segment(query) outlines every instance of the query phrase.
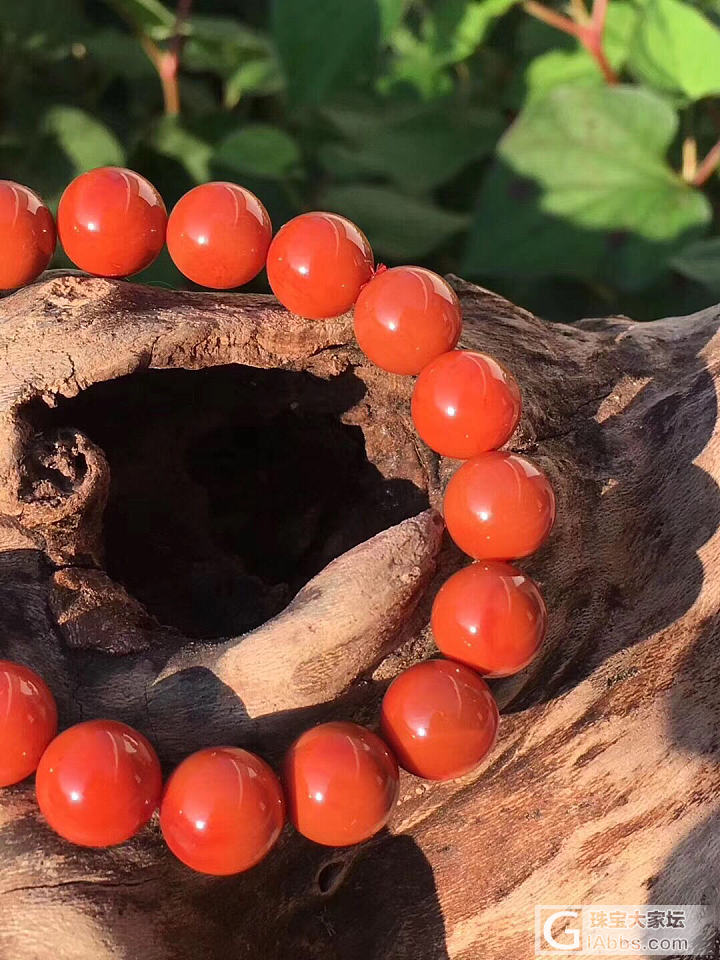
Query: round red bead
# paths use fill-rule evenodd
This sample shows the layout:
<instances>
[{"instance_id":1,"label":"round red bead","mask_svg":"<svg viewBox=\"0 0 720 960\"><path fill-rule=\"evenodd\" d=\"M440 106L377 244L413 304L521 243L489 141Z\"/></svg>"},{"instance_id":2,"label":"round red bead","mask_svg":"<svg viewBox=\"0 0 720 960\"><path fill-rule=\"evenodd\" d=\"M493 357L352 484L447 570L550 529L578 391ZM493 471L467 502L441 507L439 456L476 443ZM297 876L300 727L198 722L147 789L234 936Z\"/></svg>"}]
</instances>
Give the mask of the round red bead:
<instances>
[{"instance_id":1,"label":"round red bead","mask_svg":"<svg viewBox=\"0 0 720 960\"><path fill-rule=\"evenodd\" d=\"M53 740L41 758L36 774L36 792L40 810L52 829L70 842L88 847L105 847L122 843L138 832L151 817L159 802L162 786L160 765L154 750L144 736L125 724L110 720L92 720L70 727Z\"/></svg>"},{"instance_id":2,"label":"round red bead","mask_svg":"<svg viewBox=\"0 0 720 960\"><path fill-rule=\"evenodd\" d=\"M9 290L18 288L33 281L46 269L54 253L56 242L55 224L51 213L38 195L23 185L7 180L0 180L0 290Z\"/></svg>"},{"instance_id":3,"label":"round red bead","mask_svg":"<svg viewBox=\"0 0 720 960\"><path fill-rule=\"evenodd\" d=\"M142 176L128 169L105 166L78 176L64 191L58 208L58 231L66 254L81 269L98 276L117 277L130 276L148 267L157 257L164 245L167 217L165 206L157 190Z\"/></svg>"},{"instance_id":4,"label":"round red bead","mask_svg":"<svg viewBox=\"0 0 720 960\"><path fill-rule=\"evenodd\" d=\"M268 252L267 265L268 280L277 299L291 312L312 319L331 318L347 312L354 304L363 285L370 280L373 270L373 254L367 239L356 225L339 215L325 212L313 212L300 215L284 225L273 239Z\"/></svg>"},{"instance_id":5,"label":"round red bead","mask_svg":"<svg viewBox=\"0 0 720 960\"><path fill-rule=\"evenodd\" d=\"M57 710L53 695L43 680L32 670L22 665L0 659L0 788L22 781L36 769L43 753L57 731Z\"/></svg>"},{"instance_id":6,"label":"round red bead","mask_svg":"<svg viewBox=\"0 0 720 960\"><path fill-rule=\"evenodd\" d=\"M416 266L401 266L379 273L363 288L356 302L354 313L355 336L360 347L372 362L383 369L394 373L410 375L418 374L428 363L441 354L454 348L461 334L462 320L460 304L456 294L444 279L432 271Z\"/></svg>"},{"instance_id":7,"label":"round red bead","mask_svg":"<svg viewBox=\"0 0 720 960\"><path fill-rule=\"evenodd\" d=\"M417 432L426 444L441 455L459 459L467 459L480 453L503 446L515 430L521 413L521 395L516 381L502 365L485 354L469 351L452 351L437 357L420 373L413 392L411 410Z\"/></svg>"},{"instance_id":8,"label":"round red bead","mask_svg":"<svg viewBox=\"0 0 720 960\"><path fill-rule=\"evenodd\" d=\"M177 858L195 871L215 875L229 875L247 870L264 858L278 839L285 821L283 794L279 781L267 763L250 752L234 747L213 747L196 752L182 762L168 780L160 808L160 824L166 843Z\"/></svg>"},{"instance_id":9,"label":"round red bead","mask_svg":"<svg viewBox=\"0 0 720 960\"><path fill-rule=\"evenodd\" d=\"M547 610L541 594L533 580L517 568L499 561L479 561L457 572L444 583L434 601L431 620L433 633L438 647L447 657L465 664L485 675L498 677L512 675L527 666L537 654L545 635L547 623Z\"/></svg>"},{"instance_id":10,"label":"round red bead","mask_svg":"<svg viewBox=\"0 0 720 960\"><path fill-rule=\"evenodd\" d=\"M549 534L555 519L555 497L548 479L534 463L518 455L495 451L482 454L464 463L452 477L447 486L444 501L444 515L448 532L459 548L475 559L496 559L507 560L527 556L539 548Z\"/></svg>"},{"instance_id":11,"label":"round red bead","mask_svg":"<svg viewBox=\"0 0 720 960\"><path fill-rule=\"evenodd\" d=\"M491 749L496 739L499 720L497 705L487 684L475 672L460 664L442 660L430 660L411 667L398 676L389 687L383 700L381 724L383 733L402 767L420 777L433 780L447 780L462 776L476 767Z\"/></svg>"},{"instance_id":12,"label":"round red bead","mask_svg":"<svg viewBox=\"0 0 720 960\"><path fill-rule=\"evenodd\" d=\"M178 269L196 284L217 289L229 289L243 285L255 277L264 266L272 234L272 225L265 207L251 191L232 183L224 182L212 182L195 187L182 197L171 212L167 226L167 244L170 255Z\"/></svg>"},{"instance_id":13,"label":"round red bead","mask_svg":"<svg viewBox=\"0 0 720 960\"><path fill-rule=\"evenodd\" d=\"M354 723L330 722L318 726L302 734L289 750L285 758L284 773L290 818L298 831L315 842L330 846L342 846L356 844L374 835L387 823L397 799L399 787L397 763L385 743L371 731Z\"/></svg>"}]
</instances>

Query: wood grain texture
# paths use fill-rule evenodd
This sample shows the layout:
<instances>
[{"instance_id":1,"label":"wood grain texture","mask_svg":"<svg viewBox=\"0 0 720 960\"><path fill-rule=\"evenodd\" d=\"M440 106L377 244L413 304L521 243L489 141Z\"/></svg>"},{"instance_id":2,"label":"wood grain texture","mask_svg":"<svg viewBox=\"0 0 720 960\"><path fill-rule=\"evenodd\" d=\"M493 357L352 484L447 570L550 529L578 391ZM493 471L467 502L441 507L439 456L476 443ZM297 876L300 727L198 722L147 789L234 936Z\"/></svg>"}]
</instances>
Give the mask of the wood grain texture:
<instances>
[{"instance_id":1,"label":"wood grain texture","mask_svg":"<svg viewBox=\"0 0 720 960\"><path fill-rule=\"evenodd\" d=\"M717 419L720 308L641 325L620 317L552 327L489 292L454 279L466 313L463 345L490 352L513 370L523 388L524 416L509 446L536 459L551 477L558 499L558 523L546 547L525 566L540 583L551 611L549 637L540 658L526 671L495 686L503 714L499 743L480 771L443 786L403 777L399 807L386 832L359 848L326 851L286 830L276 851L249 875L218 880L190 874L163 848L156 822L128 845L108 851L74 849L49 833L35 809L31 783L4 790L0 798L0 957L15 960L294 958L425 960L522 960L533 955L532 926L535 903L718 903L720 849L720 654L720 436ZM464 562L437 525L442 489L457 464L433 456L415 437L408 414L412 379L388 375L367 364L353 343L350 318L318 323L291 317L269 297L181 293L65 274L46 278L0 302L0 654L39 668L57 694L63 723L108 714L135 724L156 743L166 766L202 744L230 742L260 750L275 763L292 736L315 720L340 716L374 724L384 686L400 669L434 651L426 621L437 585ZM328 525L308 503L300 525L263 518L271 544L303 545L297 580L275 576L280 561L262 556L256 530L215 477L200 473L209 429L222 431L232 397L253 398L269 436L292 408L314 458L329 455L313 438L337 423L336 460L321 461L318 478L352 455L359 437L362 458L321 493ZM186 601L186 571L217 586L216 554L258 602L253 629L211 638L191 616L171 618ZM280 503L296 476L290 467L261 477ZM230 528L253 542L252 562L220 537ZM130 539L127 503L147 527L147 541ZM162 563L163 525L174 529L183 521ZM242 603L233 595L221 622L233 625Z\"/></svg>"}]
</instances>

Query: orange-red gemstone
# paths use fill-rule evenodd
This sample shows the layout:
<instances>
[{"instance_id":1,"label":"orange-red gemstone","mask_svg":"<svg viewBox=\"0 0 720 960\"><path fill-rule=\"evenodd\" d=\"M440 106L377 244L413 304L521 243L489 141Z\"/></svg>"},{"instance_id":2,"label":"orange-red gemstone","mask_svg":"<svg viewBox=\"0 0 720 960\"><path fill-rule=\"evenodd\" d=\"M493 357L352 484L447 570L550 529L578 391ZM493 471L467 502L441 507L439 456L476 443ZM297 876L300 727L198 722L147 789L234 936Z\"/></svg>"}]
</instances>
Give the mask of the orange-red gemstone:
<instances>
[{"instance_id":1,"label":"orange-red gemstone","mask_svg":"<svg viewBox=\"0 0 720 960\"><path fill-rule=\"evenodd\" d=\"M56 242L56 230L52 214L39 196L27 187L12 181L0 180L0 290L9 290L18 288L33 281L46 269L54 253Z\"/></svg>"},{"instance_id":2,"label":"orange-red gemstone","mask_svg":"<svg viewBox=\"0 0 720 960\"><path fill-rule=\"evenodd\" d=\"M267 265L268 280L275 296L291 312L307 318L318 319L336 317L350 310L354 304L363 285L370 280L373 270L373 256L369 243L360 229L349 220L336 214L323 212L312 212L298 216L284 225L273 239L268 252Z\"/></svg>"},{"instance_id":3,"label":"orange-red gemstone","mask_svg":"<svg viewBox=\"0 0 720 960\"><path fill-rule=\"evenodd\" d=\"M272 234L272 225L265 207L252 192L236 184L227 182L211 182L193 188L180 199L170 214L167 227L167 246L172 259L180 271L196 284L217 289L229 289L248 283L263 269Z\"/></svg>"},{"instance_id":4,"label":"orange-red gemstone","mask_svg":"<svg viewBox=\"0 0 720 960\"><path fill-rule=\"evenodd\" d=\"M81 269L98 276L125 277L140 272L155 260L164 246L167 220L166 208L158 192L150 182L134 171L117 167L102 167L78 176L64 191L58 208L58 232L66 254Z\"/></svg>"},{"instance_id":5,"label":"orange-red gemstone","mask_svg":"<svg viewBox=\"0 0 720 960\"><path fill-rule=\"evenodd\" d=\"M438 647L447 657L465 664L485 675L498 677L512 675L527 666L537 654L545 635L547 623L546 607L536 583L519 569L501 561L478 561L457 572L443 584L434 601L431 620L433 633Z\"/></svg>"},{"instance_id":6,"label":"orange-red gemstone","mask_svg":"<svg viewBox=\"0 0 720 960\"><path fill-rule=\"evenodd\" d=\"M228 875L248 870L264 858L277 841L285 821L284 801L279 781L267 763L252 753L236 747L211 747L194 753L183 761L169 778L161 804L160 823L165 840L172 852L186 865L199 872L216 875Z\"/></svg>"},{"instance_id":7,"label":"orange-red gemstone","mask_svg":"<svg viewBox=\"0 0 720 960\"><path fill-rule=\"evenodd\" d=\"M301 834L318 843L331 846L343 846L359 843L375 834L387 823L397 799L399 786L397 763L387 746L376 734L357 724L345 722L330 722L318 726L302 734L290 748L285 758L284 775L290 819Z\"/></svg>"},{"instance_id":8,"label":"orange-red gemstone","mask_svg":"<svg viewBox=\"0 0 720 960\"><path fill-rule=\"evenodd\" d=\"M361 291L354 308L354 328L358 344L371 361L383 369L394 373L411 375L419 373L428 363L441 354L454 348L461 334L462 320L460 304L455 292L444 279L432 271L416 266L400 266L377 274Z\"/></svg>"},{"instance_id":9,"label":"orange-red gemstone","mask_svg":"<svg viewBox=\"0 0 720 960\"><path fill-rule=\"evenodd\" d=\"M532 461L518 455L494 451L481 454L469 460L458 469L447 485L444 501L444 513L448 532L460 549L475 559L498 559L507 560L527 556L539 548L548 536L555 520L555 497L547 477Z\"/></svg>"},{"instance_id":10,"label":"orange-red gemstone","mask_svg":"<svg viewBox=\"0 0 720 960\"><path fill-rule=\"evenodd\" d=\"M36 773L36 795L41 812L53 830L74 844L92 847L104 847L119 844L136 834L149 820L159 803L162 786L160 765L154 749L142 734L123 723L111 720L91 720L68 728L51 742L41 759Z\"/></svg>"},{"instance_id":11,"label":"orange-red gemstone","mask_svg":"<svg viewBox=\"0 0 720 960\"><path fill-rule=\"evenodd\" d=\"M416 430L425 443L441 455L459 459L467 459L483 452L501 447L509 440L517 425L521 412L521 395L516 381L504 367L491 357L477 352L456 350L439 356L423 369L415 384L411 408Z\"/></svg>"},{"instance_id":12,"label":"orange-red gemstone","mask_svg":"<svg viewBox=\"0 0 720 960\"><path fill-rule=\"evenodd\" d=\"M444 660L430 660L411 667L399 675L388 688L382 704L382 731L402 767L420 777L433 780L447 780L462 776L476 767L491 749L496 739L499 718L497 706L488 685L475 673L464 665Z\"/></svg>"},{"instance_id":13,"label":"orange-red gemstone","mask_svg":"<svg viewBox=\"0 0 720 960\"><path fill-rule=\"evenodd\" d=\"M27 667L10 661L0 660L0 788L19 782L27 777L36 769L42 755L57 731L57 709L53 695L39 675Z\"/></svg>"}]
</instances>

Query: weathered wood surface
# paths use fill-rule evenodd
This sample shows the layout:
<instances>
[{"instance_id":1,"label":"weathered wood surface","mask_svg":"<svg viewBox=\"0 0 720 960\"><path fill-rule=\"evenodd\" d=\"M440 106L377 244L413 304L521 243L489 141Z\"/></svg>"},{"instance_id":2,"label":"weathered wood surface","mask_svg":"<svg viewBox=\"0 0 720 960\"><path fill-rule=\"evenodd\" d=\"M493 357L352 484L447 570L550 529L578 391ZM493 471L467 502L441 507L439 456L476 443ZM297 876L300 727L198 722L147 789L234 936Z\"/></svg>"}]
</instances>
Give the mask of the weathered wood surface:
<instances>
[{"instance_id":1,"label":"weathered wood surface","mask_svg":"<svg viewBox=\"0 0 720 960\"><path fill-rule=\"evenodd\" d=\"M388 830L360 848L336 851L315 847L287 829L275 853L248 875L220 880L190 874L163 848L156 822L128 845L108 851L74 849L51 834L37 815L30 782L0 794L0 957L4 960L219 960L224 958L359 960L522 960L531 955L534 904L575 902L658 903L717 902L720 883L720 651L720 439L717 417L720 308L640 326L620 317L553 327L484 290L456 281L465 309L464 345L489 351L515 371L524 395L524 418L510 446L537 459L551 477L558 496L558 521L550 542L527 566L544 590L552 616L544 654L524 674L495 686L503 709L500 743L481 771L453 784L433 785L404 776L400 804ZM463 560L442 535L434 509L456 464L435 458L414 436L409 416L411 380L378 372L356 350L349 318L319 323L292 318L269 297L181 293L72 275L49 277L0 301L0 656L22 660L42 671L57 694L63 724L102 714L124 719L148 733L168 766L200 744L233 742L259 749L274 762L299 729L330 715L373 723L386 679L433 650L426 623L433 591Z\"/></svg>"}]
</instances>

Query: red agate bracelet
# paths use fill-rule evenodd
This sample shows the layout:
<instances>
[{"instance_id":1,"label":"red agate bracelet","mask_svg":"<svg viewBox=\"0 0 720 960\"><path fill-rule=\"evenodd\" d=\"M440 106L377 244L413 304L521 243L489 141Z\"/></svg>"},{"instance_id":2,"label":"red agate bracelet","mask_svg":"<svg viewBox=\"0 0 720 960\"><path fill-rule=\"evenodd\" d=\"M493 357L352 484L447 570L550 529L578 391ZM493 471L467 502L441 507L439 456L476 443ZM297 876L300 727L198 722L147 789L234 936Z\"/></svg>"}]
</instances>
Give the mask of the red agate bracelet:
<instances>
[{"instance_id":1,"label":"red agate bracelet","mask_svg":"<svg viewBox=\"0 0 720 960\"><path fill-rule=\"evenodd\" d=\"M283 226L273 238L269 215L258 198L238 184L212 183L199 186L181 198L168 219L162 199L149 182L130 170L103 168L78 177L63 194L58 213L59 236L68 256L83 270L102 276L127 276L146 268L166 242L177 267L195 283L223 290L249 281L266 265L273 293L293 313L313 319L331 318L354 308L355 339L370 360L392 374L417 376L410 409L418 435L436 454L464 461L446 487L443 512L450 538L475 561L450 577L439 590L432 607L431 627L444 658L420 662L401 673L384 693L379 734L350 721L323 723L303 733L286 752L281 782L266 761L236 746L210 747L190 755L171 774L163 790L158 756L143 735L118 721L99 719L75 725L57 735L57 711L52 693L38 675L25 666L0 660L0 788L19 782L36 771L36 795L42 815L58 834L76 844L99 848L124 842L139 831L160 806L160 826L168 847L186 865L205 874L232 874L251 868L272 849L288 817L299 832L317 843L334 846L360 843L387 824L399 794L398 764L410 773L431 780L448 780L472 772L486 756L497 736L498 708L484 677L506 677L526 667L537 653L546 632L547 610L535 582L509 562L533 553L548 536L555 516L554 493L545 475L527 458L500 450L512 436L521 414L521 393L512 375L491 356L456 349L462 327L461 306L446 280L423 267L375 268L371 247L360 229L342 216L325 212L304 213ZM56 245L53 216L37 195L22 185L0 180L0 289L12 289L34 280L47 266Z\"/></svg>"}]
</instances>

